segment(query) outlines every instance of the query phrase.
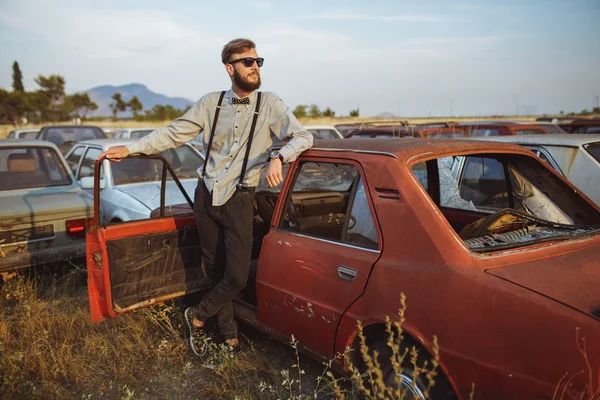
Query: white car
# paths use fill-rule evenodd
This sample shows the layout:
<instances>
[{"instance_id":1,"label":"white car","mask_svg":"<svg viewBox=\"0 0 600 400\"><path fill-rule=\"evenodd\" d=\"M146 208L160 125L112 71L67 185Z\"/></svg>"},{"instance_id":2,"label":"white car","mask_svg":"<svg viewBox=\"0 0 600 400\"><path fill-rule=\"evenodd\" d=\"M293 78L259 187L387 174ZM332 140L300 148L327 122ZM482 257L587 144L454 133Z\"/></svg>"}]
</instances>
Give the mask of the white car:
<instances>
[{"instance_id":1,"label":"white car","mask_svg":"<svg viewBox=\"0 0 600 400\"><path fill-rule=\"evenodd\" d=\"M75 258L84 257L86 248L85 231L93 214L93 198L83 191L77 183L56 145L50 142L41 140L0 140L0 273L45 263L50 263Z\"/></svg>"},{"instance_id":2,"label":"white car","mask_svg":"<svg viewBox=\"0 0 600 400\"><path fill-rule=\"evenodd\" d=\"M335 127L326 125L307 125L303 127L314 135L314 139L343 139L343 136Z\"/></svg>"},{"instance_id":3,"label":"white car","mask_svg":"<svg viewBox=\"0 0 600 400\"><path fill-rule=\"evenodd\" d=\"M119 162L110 162L106 160L102 163L102 168L100 182L100 220L102 224L144 219L151 217L151 213L160 206L161 196L162 162L155 159L141 159L129 157ZM78 142L66 155L67 163L73 172L82 189L93 195L95 162L102 152L113 146L122 146L134 143L136 140L103 139ZM158 153L166 159L183 186L189 197L193 199L198 180L198 169L202 167L204 160L201 154L192 146L187 143L177 148ZM165 195L165 202L167 206L176 205L186 203L186 199L168 174Z\"/></svg>"},{"instance_id":4,"label":"white car","mask_svg":"<svg viewBox=\"0 0 600 400\"><path fill-rule=\"evenodd\" d=\"M149 134L157 128L124 128L119 130L118 130L113 139L138 139L145 136Z\"/></svg>"},{"instance_id":5,"label":"white car","mask_svg":"<svg viewBox=\"0 0 600 400\"><path fill-rule=\"evenodd\" d=\"M39 133L40 129L21 129L17 130L11 130L6 138L7 139L36 139L38 133Z\"/></svg>"},{"instance_id":6,"label":"white car","mask_svg":"<svg viewBox=\"0 0 600 400\"><path fill-rule=\"evenodd\" d=\"M600 204L600 135L588 134L554 134L550 135L505 136L469 138L471 140L489 140L514 143L528 148L545 161L572 183L597 204Z\"/></svg>"}]
</instances>

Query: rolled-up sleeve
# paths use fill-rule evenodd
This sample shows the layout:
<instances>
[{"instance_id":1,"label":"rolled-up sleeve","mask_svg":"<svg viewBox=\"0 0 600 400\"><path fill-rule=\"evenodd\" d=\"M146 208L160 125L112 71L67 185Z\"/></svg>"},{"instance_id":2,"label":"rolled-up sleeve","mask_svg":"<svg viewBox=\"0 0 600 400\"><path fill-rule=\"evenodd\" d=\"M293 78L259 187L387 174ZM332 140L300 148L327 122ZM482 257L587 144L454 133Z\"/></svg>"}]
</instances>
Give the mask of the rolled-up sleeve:
<instances>
[{"instance_id":1,"label":"rolled-up sleeve","mask_svg":"<svg viewBox=\"0 0 600 400\"><path fill-rule=\"evenodd\" d=\"M293 161L304 151L312 147L313 141L313 135L304 128L293 114L289 107L287 107L279 97L277 97L271 111L270 116L269 125L271 132L281 140L285 140L289 139L289 142L278 151L283 156L284 162L289 162Z\"/></svg>"},{"instance_id":2,"label":"rolled-up sleeve","mask_svg":"<svg viewBox=\"0 0 600 400\"><path fill-rule=\"evenodd\" d=\"M176 119L168 126L157 129L134 143L126 146L130 153L155 154L181 145L191 140L204 130L205 118L205 114L203 104L204 97L199 100L181 117Z\"/></svg>"}]
</instances>

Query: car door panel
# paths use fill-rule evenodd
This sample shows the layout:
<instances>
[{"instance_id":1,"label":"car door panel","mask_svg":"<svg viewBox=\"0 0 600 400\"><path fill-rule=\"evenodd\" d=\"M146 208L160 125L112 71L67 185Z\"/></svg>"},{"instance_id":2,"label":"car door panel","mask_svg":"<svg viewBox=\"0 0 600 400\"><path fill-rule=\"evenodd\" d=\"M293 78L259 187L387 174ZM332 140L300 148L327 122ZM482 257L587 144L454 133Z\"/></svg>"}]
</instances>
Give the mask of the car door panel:
<instances>
[{"instance_id":1,"label":"car door panel","mask_svg":"<svg viewBox=\"0 0 600 400\"><path fill-rule=\"evenodd\" d=\"M96 162L95 179L95 222L86 237L88 277L88 290L93 322L118 316L126 312L204 289L210 284L203 269L197 226L193 215L182 215L111 224L106 226L99 224L100 204L98 193L100 159ZM180 191L183 188L175 176ZM150 156L163 160L161 156ZM185 198L192 203L186 193ZM160 200L164 204L164 194Z\"/></svg>"},{"instance_id":2,"label":"car door panel","mask_svg":"<svg viewBox=\"0 0 600 400\"><path fill-rule=\"evenodd\" d=\"M332 196L333 192L322 191L320 195L323 201L316 201L318 193L293 192L292 200L303 204L301 217L297 219L296 231L273 227L263 240L258 264L256 281L258 310L257 319L263 325L288 337L292 335L305 347L324 357L332 357L334 348L335 334L342 315L353 302L363 294L372 267L380 255L379 250L369 249L318 236L326 236L331 233L328 229L340 229L339 237L343 237L341 231L346 225L351 206L347 205L345 214L336 215L327 209L329 201L343 212L344 192ZM328 213L304 217L304 205L306 201L315 203ZM287 196L279 196L273 223L278 225L287 208L284 204ZM357 162L349 160L331 160L331 164L354 165L357 169L359 178L365 179ZM372 205L366 205L367 214L373 215ZM283 193L294 189L285 187ZM319 160L319 163L326 163L330 160ZM312 161L306 157L305 163Z\"/></svg>"}]
</instances>

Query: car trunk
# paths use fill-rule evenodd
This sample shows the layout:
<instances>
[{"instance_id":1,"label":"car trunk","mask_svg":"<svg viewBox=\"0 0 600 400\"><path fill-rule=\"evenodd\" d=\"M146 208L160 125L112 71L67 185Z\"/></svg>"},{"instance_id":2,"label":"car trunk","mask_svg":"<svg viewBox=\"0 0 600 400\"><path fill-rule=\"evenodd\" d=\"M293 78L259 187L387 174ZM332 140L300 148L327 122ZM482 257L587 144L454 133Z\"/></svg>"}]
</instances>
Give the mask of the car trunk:
<instances>
[{"instance_id":1,"label":"car trunk","mask_svg":"<svg viewBox=\"0 0 600 400\"><path fill-rule=\"evenodd\" d=\"M554 257L536 260L530 262L487 269L487 273L523 287L574 308L595 318L600 319L600 249L597 245L573 251L567 251Z\"/></svg>"},{"instance_id":2,"label":"car trunk","mask_svg":"<svg viewBox=\"0 0 600 400\"><path fill-rule=\"evenodd\" d=\"M15 251L19 251L19 247L30 243L44 241L53 241L65 236L66 226L66 221L71 220L91 218L93 206L91 198L82 192L74 191L63 193L42 193L33 191L29 194L19 195L2 198L3 214L0 218L0 244L4 249L5 254Z\"/></svg>"}]
</instances>

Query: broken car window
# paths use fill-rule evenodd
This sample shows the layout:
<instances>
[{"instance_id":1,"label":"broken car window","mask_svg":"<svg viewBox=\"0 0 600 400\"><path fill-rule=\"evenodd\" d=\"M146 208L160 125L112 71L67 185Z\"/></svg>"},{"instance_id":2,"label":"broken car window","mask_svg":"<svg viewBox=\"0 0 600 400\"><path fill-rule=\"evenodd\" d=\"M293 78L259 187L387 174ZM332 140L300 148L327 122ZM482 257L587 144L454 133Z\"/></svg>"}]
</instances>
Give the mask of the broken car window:
<instances>
[{"instance_id":1,"label":"broken car window","mask_svg":"<svg viewBox=\"0 0 600 400\"><path fill-rule=\"evenodd\" d=\"M484 154L480 155L455 156L431 160L415 164L412 169L419 182L427 182L423 186L442 211L453 228L471 249L486 250L520 245L541 240L557 240L597 231L600 227L600 215L597 210L535 158L519 155Z\"/></svg>"}]
</instances>

